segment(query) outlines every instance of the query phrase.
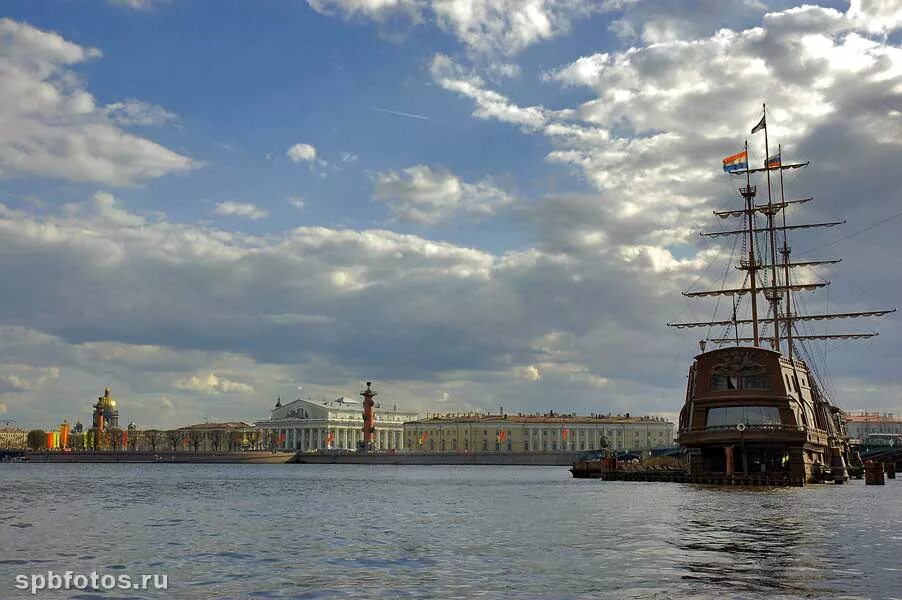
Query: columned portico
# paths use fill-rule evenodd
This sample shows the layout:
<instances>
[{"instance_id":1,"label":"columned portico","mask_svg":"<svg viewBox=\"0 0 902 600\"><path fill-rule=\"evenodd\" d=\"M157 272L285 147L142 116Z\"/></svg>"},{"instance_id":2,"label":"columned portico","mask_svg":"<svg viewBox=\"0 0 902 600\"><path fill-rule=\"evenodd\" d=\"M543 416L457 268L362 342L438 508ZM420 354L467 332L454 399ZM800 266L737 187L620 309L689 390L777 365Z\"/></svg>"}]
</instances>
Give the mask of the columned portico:
<instances>
[{"instance_id":1,"label":"columned portico","mask_svg":"<svg viewBox=\"0 0 902 600\"><path fill-rule=\"evenodd\" d=\"M309 400L299 400L275 407L269 420L256 422L257 426L270 432L274 448L307 452L320 451L329 448L338 451L357 451L364 438L363 433L362 404L359 400L343 397L333 401L314 402ZM384 410L375 405L374 410L375 435L373 440L375 449L383 450L403 448L403 423L417 418L416 413L396 410Z\"/></svg>"}]
</instances>

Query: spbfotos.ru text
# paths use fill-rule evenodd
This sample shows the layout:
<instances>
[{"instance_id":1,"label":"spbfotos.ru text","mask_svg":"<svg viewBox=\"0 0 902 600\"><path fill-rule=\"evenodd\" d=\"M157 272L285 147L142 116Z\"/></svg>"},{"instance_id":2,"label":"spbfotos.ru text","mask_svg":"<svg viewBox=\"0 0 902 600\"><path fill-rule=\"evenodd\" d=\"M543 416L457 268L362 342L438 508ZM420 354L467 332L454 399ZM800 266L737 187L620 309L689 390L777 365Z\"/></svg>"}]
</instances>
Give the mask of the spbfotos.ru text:
<instances>
[{"instance_id":1,"label":"spbfotos.ru text","mask_svg":"<svg viewBox=\"0 0 902 600\"><path fill-rule=\"evenodd\" d=\"M125 574L114 575L110 574L100 574L95 571L86 574L69 571L58 573L47 570L46 574L42 573L29 575L21 574L15 576L15 588L19 590L28 590L33 595L46 590L112 591L117 590L168 590L168 574L145 574L133 576Z\"/></svg>"}]
</instances>

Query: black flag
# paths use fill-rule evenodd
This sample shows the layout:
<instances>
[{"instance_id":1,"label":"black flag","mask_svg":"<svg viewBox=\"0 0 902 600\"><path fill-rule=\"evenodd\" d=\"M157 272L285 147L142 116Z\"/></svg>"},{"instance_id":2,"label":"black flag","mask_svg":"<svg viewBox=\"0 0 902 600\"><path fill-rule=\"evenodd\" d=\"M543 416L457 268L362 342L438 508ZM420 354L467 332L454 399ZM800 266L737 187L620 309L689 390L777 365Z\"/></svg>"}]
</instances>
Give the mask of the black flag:
<instances>
[{"instance_id":1,"label":"black flag","mask_svg":"<svg viewBox=\"0 0 902 600\"><path fill-rule=\"evenodd\" d=\"M751 130L751 134L754 134L761 130L766 128L766 115L763 115L757 125Z\"/></svg>"}]
</instances>

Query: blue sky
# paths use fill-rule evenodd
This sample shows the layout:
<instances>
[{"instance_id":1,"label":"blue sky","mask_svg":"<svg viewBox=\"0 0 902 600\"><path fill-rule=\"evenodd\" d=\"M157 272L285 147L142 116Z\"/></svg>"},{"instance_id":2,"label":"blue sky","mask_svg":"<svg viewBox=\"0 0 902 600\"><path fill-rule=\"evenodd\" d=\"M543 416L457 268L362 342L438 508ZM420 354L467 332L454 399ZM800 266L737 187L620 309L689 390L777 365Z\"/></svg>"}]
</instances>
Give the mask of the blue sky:
<instances>
[{"instance_id":1,"label":"blue sky","mask_svg":"<svg viewBox=\"0 0 902 600\"><path fill-rule=\"evenodd\" d=\"M814 166L786 178L792 196L815 194L818 202L792 219L849 219L847 229L816 232L794 243L799 251L826 245L826 257L843 256L842 270L804 273L836 283L828 294L804 299L812 310L893 305L902 291L895 277L902 254L891 223L845 240L848 235L897 213L902 199L894 172L902 154L901 9L877 0L829 3L605 0L322 0L254 3L171 0L6 2L0 13L0 282L0 418L44 426L85 415L91 400L109 383L141 426L168 426L210 418L265 418L274 395L340 396L372 378L396 403L423 411L489 409L675 414L697 335L668 331L665 321L709 317L711 306L688 307L679 292L720 283L728 248L700 240L695 232L725 226L710 211L736 202L732 180L718 172L721 158L738 150L768 101L773 139ZM899 410L899 326L892 320L864 325L885 334L862 347L839 342L817 350L830 367L838 402L851 409ZM760 156L762 139L752 136L749 145Z\"/></svg>"},{"instance_id":2,"label":"blue sky","mask_svg":"<svg viewBox=\"0 0 902 600\"><path fill-rule=\"evenodd\" d=\"M338 20L294 2L274 2L253 6L240 2L223 2L214 10L205 2L168 2L137 10L113 4L64 1L37 5L22 3L8 15L61 34L68 40L103 51L104 57L81 64L76 72L87 81L99 104L135 97L177 114L177 119L171 126L146 132L155 141L206 164L188 176L163 179L139 189L123 190L117 195L134 210L163 210L177 220L205 219L216 202L235 200L264 206L274 218L240 225L254 234L302 224L362 227L387 219L385 208L369 202L372 184L367 174L426 162L443 166L470 180L490 175L509 179L511 186L526 197L561 174L543 163L548 143L501 124L473 122L469 108L428 79L428 63L435 52L456 52L460 44L434 26L411 29L401 41L392 41L369 23ZM587 41L593 30L603 31L609 18L599 17L580 25L586 30L581 43L563 40L530 59L532 63L554 65L598 46ZM494 250L525 243L523 236L486 225L491 236L451 226L442 232L444 239ZM284 150L300 141L311 144L333 168L311 171L290 162ZM520 85L520 93L542 96L551 104L586 95L578 91L550 92L532 76ZM65 182L47 190L74 200L92 189L91 183L79 188ZM307 207L301 214L284 199L295 195L303 198ZM377 111L373 107L427 116L427 121ZM341 162L345 152L358 157L353 163ZM35 181L22 182L20 190L34 189ZM568 189L580 190L579 182L567 181ZM478 146L479 154L464 150Z\"/></svg>"}]
</instances>

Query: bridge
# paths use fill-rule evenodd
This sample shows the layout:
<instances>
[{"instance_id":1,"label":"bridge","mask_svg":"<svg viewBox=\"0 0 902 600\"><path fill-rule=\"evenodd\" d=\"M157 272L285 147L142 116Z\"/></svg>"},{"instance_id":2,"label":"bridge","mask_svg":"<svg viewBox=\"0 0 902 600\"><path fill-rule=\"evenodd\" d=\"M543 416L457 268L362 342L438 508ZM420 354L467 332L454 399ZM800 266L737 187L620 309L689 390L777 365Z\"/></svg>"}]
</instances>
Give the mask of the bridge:
<instances>
[{"instance_id":1,"label":"bridge","mask_svg":"<svg viewBox=\"0 0 902 600\"><path fill-rule=\"evenodd\" d=\"M863 462L869 461L902 463L902 447L896 446L861 446L858 450L860 456Z\"/></svg>"}]
</instances>

